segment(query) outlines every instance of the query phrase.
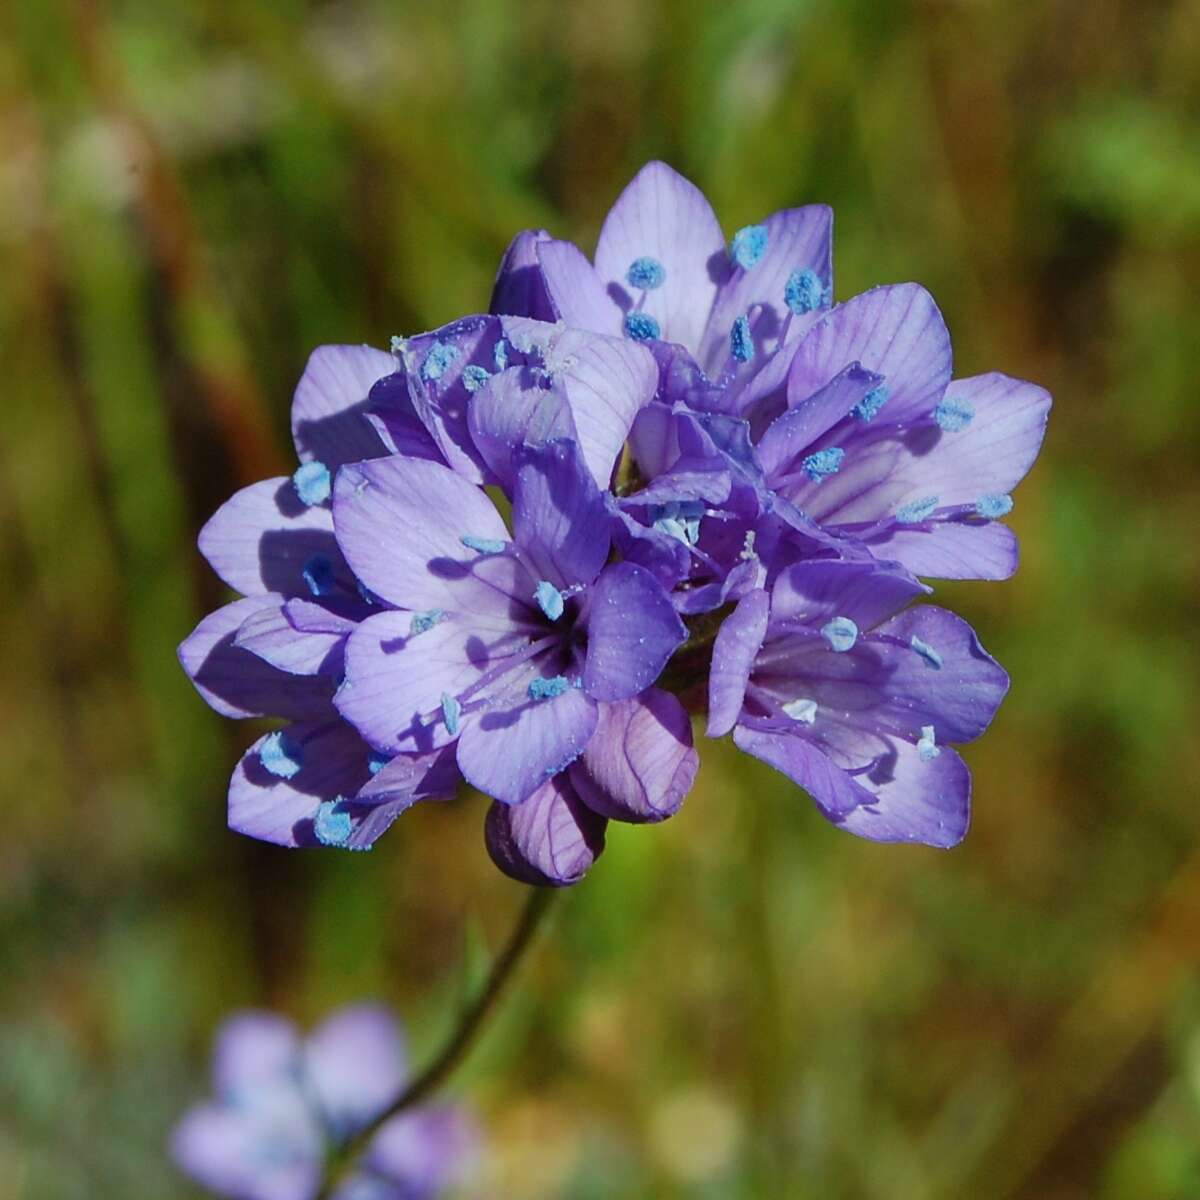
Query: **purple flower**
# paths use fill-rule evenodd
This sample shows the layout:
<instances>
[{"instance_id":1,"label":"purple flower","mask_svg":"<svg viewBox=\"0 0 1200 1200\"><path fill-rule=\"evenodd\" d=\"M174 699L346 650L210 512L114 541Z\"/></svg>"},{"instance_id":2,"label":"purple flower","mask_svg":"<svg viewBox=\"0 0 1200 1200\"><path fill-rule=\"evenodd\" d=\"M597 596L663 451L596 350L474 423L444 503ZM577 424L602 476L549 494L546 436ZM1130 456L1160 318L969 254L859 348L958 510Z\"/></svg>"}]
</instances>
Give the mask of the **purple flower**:
<instances>
[{"instance_id":1,"label":"purple flower","mask_svg":"<svg viewBox=\"0 0 1200 1200\"><path fill-rule=\"evenodd\" d=\"M362 460L387 452L365 417L371 386L396 368L393 356L362 346L327 346L314 351L296 390L292 417L293 435L301 465L293 476L269 479L243 489L223 505L200 532L199 547L222 580L244 596L205 618L179 648L181 663L203 698L221 714L236 718L276 716L292 723L255 741L240 762L229 785L229 827L284 846L334 845L365 849L415 800L452 793L458 778L452 763L430 754L386 763L338 715L331 701L342 674L344 645L353 627L373 610L336 544L331 507L332 473L346 460Z\"/></svg>"},{"instance_id":2,"label":"purple flower","mask_svg":"<svg viewBox=\"0 0 1200 1200\"><path fill-rule=\"evenodd\" d=\"M288 1019L268 1012L247 1011L229 1018L217 1034L213 1067L213 1098L187 1112L172 1131L171 1152L179 1168L212 1192L242 1200L310 1200L319 1190L329 1151L374 1121L402 1091L408 1070L403 1037L392 1015L380 1007L364 1004L339 1009L305 1039ZM385 1123L373 1137L353 1175L337 1191L338 1200L431 1200L461 1180L474 1159L477 1136L463 1111L443 1106L403 1112Z\"/></svg>"},{"instance_id":3,"label":"purple flower","mask_svg":"<svg viewBox=\"0 0 1200 1200\"><path fill-rule=\"evenodd\" d=\"M915 841L944 848L956 844L965 834L969 818L970 778L964 763L948 743L969 742L984 732L1007 690L1007 675L982 648L970 627L953 614L931 605L903 607L928 590L900 568L834 561L799 564L780 574L772 589L747 592L717 634L709 683L708 735L720 736L731 731L738 747L776 768L808 791L825 817L856 834L879 841Z\"/></svg>"},{"instance_id":4,"label":"purple flower","mask_svg":"<svg viewBox=\"0 0 1200 1200\"><path fill-rule=\"evenodd\" d=\"M511 872L543 882L574 882L600 849L605 815L653 821L675 810L694 772L690 733L679 701L651 686L687 633L663 588L650 572L632 562L609 563L611 513L577 442L556 438L538 445L507 441L509 403L489 409L482 397L471 418L500 474L512 480L512 534L486 494L444 466L398 457L348 466L338 474L333 511L339 544L357 576L392 609L364 620L346 644L346 680L336 696L337 709L384 754L432 752L452 744L463 777L504 806L519 806L519 815L494 811L487 824L493 856L508 865L520 851L527 862ZM615 773L606 761L623 748L629 770Z\"/></svg>"}]
</instances>

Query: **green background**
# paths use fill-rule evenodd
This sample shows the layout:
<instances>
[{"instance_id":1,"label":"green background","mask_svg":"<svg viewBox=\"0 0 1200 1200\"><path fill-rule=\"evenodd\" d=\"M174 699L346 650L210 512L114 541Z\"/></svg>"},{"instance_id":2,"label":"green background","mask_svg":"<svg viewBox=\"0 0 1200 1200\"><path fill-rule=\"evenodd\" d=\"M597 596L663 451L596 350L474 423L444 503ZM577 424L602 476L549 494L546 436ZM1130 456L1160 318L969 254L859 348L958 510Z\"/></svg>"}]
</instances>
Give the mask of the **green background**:
<instances>
[{"instance_id":1,"label":"green background","mask_svg":"<svg viewBox=\"0 0 1200 1200\"><path fill-rule=\"evenodd\" d=\"M498 256L517 228L543 224L590 247L609 203L643 160L661 156L705 188L728 231L797 202L836 207L836 296L910 278L928 285L947 314L961 375L995 368L1045 384L1056 398L1044 455L1015 498L1024 563L1010 583L941 586L938 598L972 620L1015 684L991 731L965 754L975 774L975 826L956 852L877 846L837 832L783 779L722 745L704 744L701 780L678 817L658 828L612 827L607 855L561 906L506 1007L451 1088L477 1107L489 1144L477 1197L959 1200L1200 1196L1200 756L1197 645L1200 638L1200 5L1159 0L744 0L449 0L445 3L170 0L13 0L0 7L0 540L4 566L0 624L0 1197L189 1197L162 1154L170 1121L203 1090L212 1029L236 1005L273 1005L308 1023L343 1001L378 995L401 1008L421 1058L447 1030L488 946L497 945L523 896L485 858L478 796L408 814L369 856L282 852L224 830L224 781L254 730L211 715L176 666L174 646L224 595L193 547L200 523L238 485L291 468L287 406L308 352L321 342L387 341L484 307Z\"/></svg>"}]
</instances>

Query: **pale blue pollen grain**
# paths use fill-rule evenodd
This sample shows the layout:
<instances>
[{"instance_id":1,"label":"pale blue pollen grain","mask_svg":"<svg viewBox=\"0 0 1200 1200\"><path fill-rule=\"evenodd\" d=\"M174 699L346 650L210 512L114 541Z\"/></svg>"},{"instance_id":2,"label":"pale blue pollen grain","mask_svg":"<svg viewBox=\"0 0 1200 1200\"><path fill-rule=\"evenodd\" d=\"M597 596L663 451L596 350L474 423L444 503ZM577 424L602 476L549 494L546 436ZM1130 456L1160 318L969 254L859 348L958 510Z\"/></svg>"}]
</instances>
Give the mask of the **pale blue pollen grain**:
<instances>
[{"instance_id":1,"label":"pale blue pollen grain","mask_svg":"<svg viewBox=\"0 0 1200 1200\"><path fill-rule=\"evenodd\" d=\"M942 399L933 411L933 417L935 421L942 430L948 432L957 432L966 428L971 422L976 414L973 406L964 400L946 397Z\"/></svg>"},{"instance_id":2,"label":"pale blue pollen grain","mask_svg":"<svg viewBox=\"0 0 1200 1200\"><path fill-rule=\"evenodd\" d=\"M487 369L477 364L472 364L463 369L462 376L463 385L469 393L475 393L487 383L491 376Z\"/></svg>"},{"instance_id":3,"label":"pale blue pollen grain","mask_svg":"<svg viewBox=\"0 0 1200 1200\"><path fill-rule=\"evenodd\" d=\"M818 711L818 705L814 700L805 698L798 698L782 704L782 711L792 720L802 724L810 725L814 724Z\"/></svg>"},{"instance_id":4,"label":"pale blue pollen grain","mask_svg":"<svg viewBox=\"0 0 1200 1200\"><path fill-rule=\"evenodd\" d=\"M402 356L405 351L407 343L407 339L397 335L393 335L390 340L390 349L392 354L398 356Z\"/></svg>"},{"instance_id":5,"label":"pale blue pollen grain","mask_svg":"<svg viewBox=\"0 0 1200 1200\"><path fill-rule=\"evenodd\" d=\"M657 259L647 256L642 256L632 262L626 274L626 279L631 287L644 291L655 290L664 284L666 276L665 268Z\"/></svg>"},{"instance_id":6,"label":"pale blue pollen grain","mask_svg":"<svg viewBox=\"0 0 1200 1200\"><path fill-rule=\"evenodd\" d=\"M467 534L461 536L459 540L465 547L482 555L494 555L504 552L505 543L495 539L484 538Z\"/></svg>"},{"instance_id":7,"label":"pale blue pollen grain","mask_svg":"<svg viewBox=\"0 0 1200 1200\"><path fill-rule=\"evenodd\" d=\"M331 477L328 468L318 460L302 464L293 475L292 479L295 490L301 501L308 506L317 505L328 499L331 493Z\"/></svg>"},{"instance_id":8,"label":"pale blue pollen grain","mask_svg":"<svg viewBox=\"0 0 1200 1200\"><path fill-rule=\"evenodd\" d=\"M435 342L429 351L422 367L422 377L428 382L440 380L447 369L458 359L460 352L457 346L439 340Z\"/></svg>"},{"instance_id":9,"label":"pale blue pollen grain","mask_svg":"<svg viewBox=\"0 0 1200 1200\"><path fill-rule=\"evenodd\" d=\"M1008 514L1013 508L1013 502L1011 497L1005 494L985 494L979 498L975 506L976 511L979 515L988 519L995 519Z\"/></svg>"},{"instance_id":10,"label":"pale blue pollen grain","mask_svg":"<svg viewBox=\"0 0 1200 1200\"><path fill-rule=\"evenodd\" d=\"M542 701L560 696L569 688L570 682L565 676L559 675L554 677L544 678L536 678L528 685L528 696L535 701Z\"/></svg>"},{"instance_id":11,"label":"pale blue pollen grain","mask_svg":"<svg viewBox=\"0 0 1200 1200\"><path fill-rule=\"evenodd\" d=\"M809 269L794 270L786 282L784 293L785 302L790 312L796 315L804 315L821 307L827 302L826 290L815 272Z\"/></svg>"},{"instance_id":12,"label":"pale blue pollen grain","mask_svg":"<svg viewBox=\"0 0 1200 1200\"><path fill-rule=\"evenodd\" d=\"M745 270L749 270L761 260L767 249L769 238L768 229L763 225L750 225L738 230L733 237L730 248L730 255L738 266Z\"/></svg>"},{"instance_id":13,"label":"pale blue pollen grain","mask_svg":"<svg viewBox=\"0 0 1200 1200\"><path fill-rule=\"evenodd\" d=\"M943 664L942 655L933 647L915 635L910 638L910 645L913 651L923 659L927 668L936 670L940 670Z\"/></svg>"},{"instance_id":14,"label":"pale blue pollen grain","mask_svg":"<svg viewBox=\"0 0 1200 1200\"><path fill-rule=\"evenodd\" d=\"M837 447L829 447L813 453L802 460L802 467L812 482L817 483L834 474L840 469L844 456L844 449Z\"/></svg>"},{"instance_id":15,"label":"pale blue pollen grain","mask_svg":"<svg viewBox=\"0 0 1200 1200\"><path fill-rule=\"evenodd\" d=\"M389 757L383 754L376 752L372 752L368 755L367 762L367 767L369 772L372 776L376 775L391 761Z\"/></svg>"},{"instance_id":16,"label":"pale blue pollen grain","mask_svg":"<svg viewBox=\"0 0 1200 1200\"><path fill-rule=\"evenodd\" d=\"M328 846L344 846L349 839L352 829L352 820L350 814L339 807L340 800L324 801L319 805L313 820L314 834L321 843Z\"/></svg>"},{"instance_id":17,"label":"pale blue pollen grain","mask_svg":"<svg viewBox=\"0 0 1200 1200\"><path fill-rule=\"evenodd\" d=\"M872 421L890 397L890 392L886 385L879 385L868 392L852 410L853 415L863 421Z\"/></svg>"},{"instance_id":18,"label":"pale blue pollen grain","mask_svg":"<svg viewBox=\"0 0 1200 1200\"><path fill-rule=\"evenodd\" d=\"M842 616L837 616L827 623L821 630L821 635L835 652L842 653L851 650L856 643L859 631L855 622L849 618Z\"/></svg>"},{"instance_id":19,"label":"pale blue pollen grain","mask_svg":"<svg viewBox=\"0 0 1200 1200\"><path fill-rule=\"evenodd\" d=\"M755 346L752 335L748 316L743 315L735 320L731 329L730 338L730 350L734 359L742 364L751 361L755 355Z\"/></svg>"},{"instance_id":20,"label":"pale blue pollen grain","mask_svg":"<svg viewBox=\"0 0 1200 1200\"><path fill-rule=\"evenodd\" d=\"M921 729L921 736L917 743L917 750L920 761L929 762L940 755L940 749L936 743L935 729L933 725L923 725Z\"/></svg>"},{"instance_id":21,"label":"pale blue pollen grain","mask_svg":"<svg viewBox=\"0 0 1200 1200\"><path fill-rule=\"evenodd\" d=\"M627 314L624 319L624 330L627 336L636 341L644 341L656 339L660 336L660 327L656 319L646 312L635 311Z\"/></svg>"},{"instance_id":22,"label":"pale blue pollen grain","mask_svg":"<svg viewBox=\"0 0 1200 1200\"><path fill-rule=\"evenodd\" d=\"M557 621L562 615L564 611L564 597L557 587L548 581L540 580L536 587L534 596L539 607L546 617L553 621Z\"/></svg>"},{"instance_id":23,"label":"pale blue pollen grain","mask_svg":"<svg viewBox=\"0 0 1200 1200\"><path fill-rule=\"evenodd\" d=\"M268 735L259 748L258 755L261 765L271 774L282 779L291 779L299 772L303 765L303 749L282 729Z\"/></svg>"},{"instance_id":24,"label":"pale blue pollen grain","mask_svg":"<svg viewBox=\"0 0 1200 1200\"><path fill-rule=\"evenodd\" d=\"M928 496L908 503L896 511L895 520L902 524L914 524L926 520L938 506L939 500L937 496Z\"/></svg>"},{"instance_id":25,"label":"pale blue pollen grain","mask_svg":"<svg viewBox=\"0 0 1200 1200\"><path fill-rule=\"evenodd\" d=\"M493 354L493 360L497 371L502 371L508 368L509 362L508 352L509 346L506 339L502 338L497 341L494 347Z\"/></svg>"},{"instance_id":26,"label":"pale blue pollen grain","mask_svg":"<svg viewBox=\"0 0 1200 1200\"><path fill-rule=\"evenodd\" d=\"M413 613L410 623L409 636L413 637L426 632L440 622L444 616L444 610L435 609L425 612Z\"/></svg>"},{"instance_id":27,"label":"pale blue pollen grain","mask_svg":"<svg viewBox=\"0 0 1200 1200\"><path fill-rule=\"evenodd\" d=\"M461 710L461 704L457 698L447 693L443 693L440 700L441 710L447 731L452 737L459 733Z\"/></svg>"},{"instance_id":28,"label":"pale blue pollen grain","mask_svg":"<svg viewBox=\"0 0 1200 1200\"><path fill-rule=\"evenodd\" d=\"M319 597L329 594L333 590L334 584L333 569L331 561L324 555L318 554L311 557L305 564L301 572L302 577L312 596Z\"/></svg>"}]
</instances>

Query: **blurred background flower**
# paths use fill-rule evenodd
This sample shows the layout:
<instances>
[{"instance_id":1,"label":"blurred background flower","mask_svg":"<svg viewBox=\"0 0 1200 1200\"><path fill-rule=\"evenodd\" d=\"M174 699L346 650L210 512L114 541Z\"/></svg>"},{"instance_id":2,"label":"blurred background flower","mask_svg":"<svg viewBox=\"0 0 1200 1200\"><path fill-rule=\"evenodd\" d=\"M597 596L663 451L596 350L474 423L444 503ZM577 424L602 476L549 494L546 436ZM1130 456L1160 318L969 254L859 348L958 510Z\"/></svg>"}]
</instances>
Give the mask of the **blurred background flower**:
<instances>
[{"instance_id":1,"label":"blurred background flower","mask_svg":"<svg viewBox=\"0 0 1200 1200\"><path fill-rule=\"evenodd\" d=\"M1057 402L1045 451L1012 517L1025 557L1013 582L940 586L936 600L968 617L1015 683L988 737L965 751L976 781L973 831L953 854L872 846L837 834L782 778L725 747L706 746L702 777L676 818L652 829L611 829L605 858L571 897L452 1090L477 1105L493 1152L475 1195L532 1198L843 1196L908 1200L1188 1196L1196 1187L1200 1125L1194 1082L1200 916L1200 749L1195 647L1200 641L1200 414L1193 375L1200 330L1200 10L1188 0L1003 3L999 0L686 0L221 3L216 0L16 0L0 9L0 325L7 415L0 428L2 794L10 798L0 871L0 1192L22 1199L192 1195L162 1152L171 1122L194 1098L213 1029L234 1006L276 1007L311 1022L352 995L383 995L408 1015L417 1063L436 1045L521 898L477 850L483 800L418 807L369 855L289 854L225 830L227 768L251 737L208 712L176 665L174 645L226 596L195 553L196 530L237 486L292 469L287 422L291 391L313 346L407 335L485 306L498 259L516 229L541 226L589 246L617 190L649 157L663 157L703 187L730 230L789 204L833 205L838 300L882 281L920 280L949 320L959 376L997 367L1048 387Z\"/></svg>"}]
</instances>

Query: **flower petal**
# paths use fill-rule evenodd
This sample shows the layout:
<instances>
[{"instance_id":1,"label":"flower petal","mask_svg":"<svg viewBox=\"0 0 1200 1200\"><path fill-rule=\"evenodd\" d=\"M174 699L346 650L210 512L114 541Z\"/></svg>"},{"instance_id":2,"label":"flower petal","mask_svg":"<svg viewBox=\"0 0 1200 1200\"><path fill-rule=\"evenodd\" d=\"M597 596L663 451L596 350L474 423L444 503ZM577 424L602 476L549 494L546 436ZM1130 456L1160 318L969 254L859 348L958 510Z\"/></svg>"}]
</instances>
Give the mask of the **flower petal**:
<instances>
[{"instance_id":1,"label":"flower petal","mask_svg":"<svg viewBox=\"0 0 1200 1200\"><path fill-rule=\"evenodd\" d=\"M1018 563L1017 537L1009 527L996 521L948 521L933 523L926 528L911 529L895 526L868 541L871 548L881 559L896 560L915 575L940 579L977 579L997 581L1009 578L1015 573Z\"/></svg>"},{"instance_id":2,"label":"flower petal","mask_svg":"<svg viewBox=\"0 0 1200 1200\"><path fill-rule=\"evenodd\" d=\"M348 632L302 632L297 630L287 614L287 605L295 602L281 600L278 604L261 608L249 616L239 628L234 641L235 646L252 654L282 671L298 675L323 675L335 678L340 677L342 669L342 651Z\"/></svg>"},{"instance_id":3,"label":"flower petal","mask_svg":"<svg viewBox=\"0 0 1200 1200\"><path fill-rule=\"evenodd\" d=\"M927 291L915 283L878 287L835 307L827 316L811 328L798 343L788 377L789 406L820 390L850 363L859 362L866 369L885 376L889 394L886 411L890 422L901 422L928 415L937 404L950 380L952 361L949 334L939 310Z\"/></svg>"},{"instance_id":4,"label":"flower petal","mask_svg":"<svg viewBox=\"0 0 1200 1200\"><path fill-rule=\"evenodd\" d=\"M546 780L563 770L582 754L596 728L598 717L596 703L573 686L555 698L521 703L510 709L493 709L464 724L458 744L457 762L466 780L481 791L506 804L519 804L533 794Z\"/></svg>"},{"instance_id":5,"label":"flower petal","mask_svg":"<svg viewBox=\"0 0 1200 1200\"><path fill-rule=\"evenodd\" d=\"M785 289L794 271L812 270L826 296L832 294L832 210L823 204L778 211L762 222L768 234L767 247L760 260L749 270L733 269L719 287L703 339L699 361L714 379L728 358L730 329L734 321L755 306L759 309L753 319L755 341L760 354L770 354L780 343L786 320L791 315L785 302ZM806 326L820 316L820 309L801 317L793 316L786 333L789 340L797 338Z\"/></svg>"},{"instance_id":6,"label":"flower petal","mask_svg":"<svg viewBox=\"0 0 1200 1200\"><path fill-rule=\"evenodd\" d=\"M535 447L522 447L515 456L516 474L513 498L514 539L536 578L562 588L595 580L608 556L610 543L610 517L603 498L575 443L561 440Z\"/></svg>"},{"instance_id":7,"label":"flower petal","mask_svg":"<svg viewBox=\"0 0 1200 1200\"><path fill-rule=\"evenodd\" d=\"M178 649L181 665L204 700L221 715L237 718L271 715L302 720L331 714L335 681L324 676L302 677L282 671L234 643L241 625L258 612L276 610L282 598L276 595L253 596L232 603L206 616Z\"/></svg>"},{"instance_id":8,"label":"flower petal","mask_svg":"<svg viewBox=\"0 0 1200 1200\"><path fill-rule=\"evenodd\" d=\"M652 686L634 698L600 705L598 727L583 756L569 768L570 779L578 796L594 811L608 818L636 823L659 822L676 813L693 783L699 766L699 756L694 748L690 720L681 702L672 694Z\"/></svg>"},{"instance_id":9,"label":"flower petal","mask_svg":"<svg viewBox=\"0 0 1200 1200\"><path fill-rule=\"evenodd\" d=\"M276 1013L258 1010L245 1010L231 1015L220 1026L215 1039L213 1063L213 1088L220 1099L233 1103L257 1090L293 1079L300 1059L300 1036L293 1022Z\"/></svg>"},{"instance_id":10,"label":"flower petal","mask_svg":"<svg viewBox=\"0 0 1200 1200\"><path fill-rule=\"evenodd\" d=\"M622 331L622 313L615 301L605 290L603 282L583 252L572 243L553 239L538 245L537 253L544 281L556 315L567 327L616 336Z\"/></svg>"},{"instance_id":11,"label":"flower petal","mask_svg":"<svg viewBox=\"0 0 1200 1200\"><path fill-rule=\"evenodd\" d=\"M872 562L819 561L797 564L780 573L772 588L772 625L782 622L802 622L812 628L819 628L832 618L847 617L863 631L871 629L915 599L931 590L895 566Z\"/></svg>"},{"instance_id":12,"label":"flower petal","mask_svg":"<svg viewBox=\"0 0 1200 1200\"><path fill-rule=\"evenodd\" d=\"M591 592L587 631L588 645L582 680L584 691L595 700L614 701L630 698L652 685L675 650L685 641L688 633L661 584L647 569L625 561L605 568Z\"/></svg>"},{"instance_id":13,"label":"flower petal","mask_svg":"<svg viewBox=\"0 0 1200 1200\"><path fill-rule=\"evenodd\" d=\"M476 619L446 618L412 636L413 613L392 611L377 614L362 623L347 642L345 664L346 680L334 699L338 710L374 747L390 752L428 750L448 744L454 737L442 715L442 696L457 696L529 643L520 630L503 624L490 628Z\"/></svg>"},{"instance_id":14,"label":"flower petal","mask_svg":"<svg viewBox=\"0 0 1200 1200\"><path fill-rule=\"evenodd\" d=\"M504 488L511 491L515 472L513 454L522 446L537 446L556 439L575 439L577 435L571 409L560 388L548 388L528 367L513 367L495 375L479 391L470 405L468 423L475 444L486 463Z\"/></svg>"},{"instance_id":15,"label":"flower petal","mask_svg":"<svg viewBox=\"0 0 1200 1200\"><path fill-rule=\"evenodd\" d=\"M554 323L558 316L551 301L538 259L538 246L552 240L547 230L523 230L511 242L502 259L495 281L488 311L494 314L521 316Z\"/></svg>"},{"instance_id":16,"label":"flower petal","mask_svg":"<svg viewBox=\"0 0 1200 1200\"><path fill-rule=\"evenodd\" d=\"M406 1044L394 1016L384 1007L372 1004L357 1004L341 1008L325 1020L307 1038L304 1047L304 1078L335 1140L354 1134L382 1112L401 1092L407 1073Z\"/></svg>"},{"instance_id":17,"label":"flower petal","mask_svg":"<svg viewBox=\"0 0 1200 1200\"><path fill-rule=\"evenodd\" d=\"M334 489L334 521L338 542L355 574L373 593L395 606L420 612L438 609L487 615L503 614L510 605L506 597L525 592L524 572L509 554L483 555L463 544L462 537L508 543L508 529L486 493L449 469L434 463L395 457L346 466L338 473Z\"/></svg>"},{"instance_id":18,"label":"flower petal","mask_svg":"<svg viewBox=\"0 0 1200 1200\"><path fill-rule=\"evenodd\" d=\"M321 803L353 798L369 777L368 756L371 750L351 727L337 719L294 724L283 731L299 769L284 778L264 765L263 753L276 735L268 734L254 743L240 761L231 778L228 799L228 828L251 837L287 847L323 845L313 825ZM353 813L351 817L351 834L337 843L366 849L353 835Z\"/></svg>"},{"instance_id":19,"label":"flower petal","mask_svg":"<svg viewBox=\"0 0 1200 1200\"><path fill-rule=\"evenodd\" d=\"M738 747L776 768L807 790L824 816L861 837L884 842L907 841L948 849L964 837L970 819L970 776L963 761L953 749L944 746L931 761L923 761L915 745L898 739L891 742L892 751L868 773L853 777L832 763L821 751L798 736L765 733L738 727L733 736Z\"/></svg>"},{"instance_id":20,"label":"flower petal","mask_svg":"<svg viewBox=\"0 0 1200 1200\"><path fill-rule=\"evenodd\" d=\"M344 463L378 457L385 449L365 418L369 395L375 382L396 371L397 365L393 355L365 345L326 345L313 350L294 394L291 418L293 438L301 462L321 461L331 472Z\"/></svg>"},{"instance_id":21,"label":"flower petal","mask_svg":"<svg viewBox=\"0 0 1200 1200\"><path fill-rule=\"evenodd\" d=\"M600 489L608 489L614 468L636 416L654 397L658 382L658 372L654 357L645 347L631 342L568 330L555 339L554 354L565 364L556 378L572 411L580 451Z\"/></svg>"},{"instance_id":22,"label":"flower petal","mask_svg":"<svg viewBox=\"0 0 1200 1200\"><path fill-rule=\"evenodd\" d=\"M444 463L444 455L418 415L411 399L407 374L401 370L380 379L371 390L366 417L387 452ZM379 457L365 454L364 458Z\"/></svg>"},{"instance_id":23,"label":"flower petal","mask_svg":"<svg viewBox=\"0 0 1200 1200\"><path fill-rule=\"evenodd\" d=\"M330 511L326 505L305 505L300 499L291 478L263 480L240 490L220 507L199 532L198 547L222 580L235 590L247 596L276 591L288 596L307 596L310 591L304 571L314 559L323 559L330 565L333 584L353 591L354 583L337 548Z\"/></svg>"},{"instance_id":24,"label":"flower petal","mask_svg":"<svg viewBox=\"0 0 1200 1200\"><path fill-rule=\"evenodd\" d=\"M632 263L639 258L653 258L666 270L662 285L645 293L642 309L658 322L663 340L681 343L694 353L698 350L717 291L717 282L728 269L725 240L713 210L698 188L663 162L654 161L642 168L614 203L602 227L595 256L596 273L623 310L628 311L643 293L632 288L626 277Z\"/></svg>"},{"instance_id":25,"label":"flower petal","mask_svg":"<svg viewBox=\"0 0 1200 1200\"><path fill-rule=\"evenodd\" d=\"M576 794L566 774L560 774L545 782L519 804L493 803L488 812L485 827L486 844L490 855L497 866L513 879L537 886L568 886L580 880L603 850L606 819L590 809Z\"/></svg>"},{"instance_id":26,"label":"flower petal","mask_svg":"<svg viewBox=\"0 0 1200 1200\"><path fill-rule=\"evenodd\" d=\"M402 1113L386 1122L372 1141L365 1157L365 1165L376 1182L381 1176L397 1185L396 1194L387 1200L434 1200L448 1189L460 1185L469 1176L478 1154L479 1134L473 1123L461 1109L443 1105ZM338 1200L356 1200L353 1190L343 1197L339 1192ZM357 1200L365 1200L360 1193Z\"/></svg>"},{"instance_id":27,"label":"flower petal","mask_svg":"<svg viewBox=\"0 0 1200 1200\"><path fill-rule=\"evenodd\" d=\"M740 714L755 657L759 652L766 632L770 607L770 598L765 590L757 589L747 593L738 603L733 613L722 622L714 644L709 681L709 710L706 734L710 737L721 737L732 730Z\"/></svg>"}]
</instances>

